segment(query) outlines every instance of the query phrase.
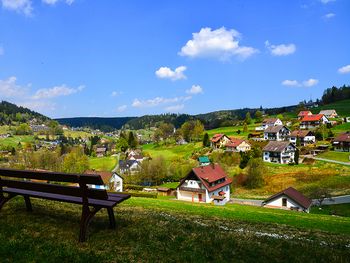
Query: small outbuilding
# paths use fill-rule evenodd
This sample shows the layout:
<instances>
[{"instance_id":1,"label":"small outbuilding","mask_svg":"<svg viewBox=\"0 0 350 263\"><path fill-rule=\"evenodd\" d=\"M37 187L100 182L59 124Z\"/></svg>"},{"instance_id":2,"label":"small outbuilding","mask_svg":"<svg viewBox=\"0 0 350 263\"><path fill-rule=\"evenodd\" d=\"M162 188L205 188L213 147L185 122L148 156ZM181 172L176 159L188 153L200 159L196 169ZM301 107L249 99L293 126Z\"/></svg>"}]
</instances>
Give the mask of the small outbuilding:
<instances>
[{"instance_id":1,"label":"small outbuilding","mask_svg":"<svg viewBox=\"0 0 350 263\"><path fill-rule=\"evenodd\" d=\"M273 195L264 201L263 200L262 206L272 208L276 208L290 210L300 211L308 213L312 203L312 200L308 198L298 191L292 187L290 187L286 189L274 195Z\"/></svg>"}]
</instances>

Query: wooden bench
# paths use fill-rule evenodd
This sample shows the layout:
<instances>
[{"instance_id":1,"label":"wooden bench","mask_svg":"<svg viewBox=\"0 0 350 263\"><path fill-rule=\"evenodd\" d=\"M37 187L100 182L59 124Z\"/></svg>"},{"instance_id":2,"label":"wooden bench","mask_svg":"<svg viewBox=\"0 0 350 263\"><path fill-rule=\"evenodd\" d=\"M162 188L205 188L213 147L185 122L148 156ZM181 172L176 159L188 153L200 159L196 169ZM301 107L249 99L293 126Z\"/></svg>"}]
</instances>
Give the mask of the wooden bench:
<instances>
[{"instance_id":1,"label":"wooden bench","mask_svg":"<svg viewBox=\"0 0 350 263\"><path fill-rule=\"evenodd\" d=\"M48 172L22 170L8 169L0 169L0 210L7 201L14 197L19 195L24 197L27 211L32 211L32 207L30 198L37 198L65 202L82 205L82 213L80 225L80 230L79 241L83 243L86 239L86 234L89 223L95 214L103 208L107 209L109 217L110 227L115 229L116 225L113 211L113 207L130 197L131 195L114 193L109 193L105 190L101 189L93 189L88 185L102 185L104 184L100 176L95 174L90 175L86 174L71 174ZM77 184L78 186L63 185L62 183L66 183Z\"/></svg>"}]
</instances>

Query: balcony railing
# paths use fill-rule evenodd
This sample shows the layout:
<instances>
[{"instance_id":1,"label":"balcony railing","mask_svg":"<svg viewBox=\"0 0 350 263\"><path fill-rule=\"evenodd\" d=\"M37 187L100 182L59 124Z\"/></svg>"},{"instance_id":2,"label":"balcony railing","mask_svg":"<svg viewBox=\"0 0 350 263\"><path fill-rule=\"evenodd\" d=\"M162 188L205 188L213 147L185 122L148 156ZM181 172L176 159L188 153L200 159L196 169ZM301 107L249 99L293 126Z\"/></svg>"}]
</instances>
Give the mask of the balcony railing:
<instances>
[{"instance_id":1,"label":"balcony railing","mask_svg":"<svg viewBox=\"0 0 350 263\"><path fill-rule=\"evenodd\" d=\"M205 191L206 190L197 188L185 187L179 187L179 190L193 192L201 193L205 193Z\"/></svg>"}]
</instances>

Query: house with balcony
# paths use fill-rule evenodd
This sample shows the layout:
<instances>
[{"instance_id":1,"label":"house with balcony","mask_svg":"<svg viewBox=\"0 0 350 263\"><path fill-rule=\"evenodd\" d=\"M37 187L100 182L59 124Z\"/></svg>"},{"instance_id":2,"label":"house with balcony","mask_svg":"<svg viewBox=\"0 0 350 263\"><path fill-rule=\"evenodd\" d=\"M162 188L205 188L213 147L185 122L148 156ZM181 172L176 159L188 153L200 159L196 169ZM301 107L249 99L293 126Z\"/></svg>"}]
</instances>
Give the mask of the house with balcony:
<instances>
[{"instance_id":1,"label":"house with balcony","mask_svg":"<svg viewBox=\"0 0 350 263\"><path fill-rule=\"evenodd\" d=\"M225 151L230 152L246 152L251 150L251 145L245 140L240 139L236 138L230 137L230 142L226 143L225 148L226 146Z\"/></svg>"},{"instance_id":2,"label":"house with balcony","mask_svg":"<svg viewBox=\"0 0 350 263\"><path fill-rule=\"evenodd\" d=\"M216 164L209 164L211 165L197 167L192 169L187 176L182 179L177 189L177 199L180 200L193 202L206 203L213 203L216 205L223 205L227 203L230 199L230 184L232 183L232 179L228 177L220 165Z\"/></svg>"},{"instance_id":3,"label":"house with balcony","mask_svg":"<svg viewBox=\"0 0 350 263\"><path fill-rule=\"evenodd\" d=\"M210 139L211 145L211 146L213 149L217 149L224 148L224 147L230 140L230 138L224 134L216 134Z\"/></svg>"},{"instance_id":4,"label":"house with balcony","mask_svg":"<svg viewBox=\"0 0 350 263\"><path fill-rule=\"evenodd\" d=\"M335 151L346 152L350 152L350 132L348 131L339 135L334 139L332 145L333 143L334 149Z\"/></svg>"},{"instance_id":5,"label":"house with balcony","mask_svg":"<svg viewBox=\"0 0 350 263\"><path fill-rule=\"evenodd\" d=\"M296 131L292 131L290 137L289 136L289 141L295 145L297 145L297 141L299 140L300 144L300 146L306 146L311 144L315 144L316 142L315 134L311 131L307 130L294 130Z\"/></svg>"},{"instance_id":6,"label":"house with balcony","mask_svg":"<svg viewBox=\"0 0 350 263\"><path fill-rule=\"evenodd\" d=\"M297 150L296 146L291 143L288 141L270 141L263 149L263 161L268 162L284 164L293 163L295 162L294 158L296 150Z\"/></svg>"},{"instance_id":7,"label":"house with balcony","mask_svg":"<svg viewBox=\"0 0 350 263\"><path fill-rule=\"evenodd\" d=\"M300 124L300 129L314 129L318 127L323 124L325 124L329 122L328 118L325 115L321 114L315 114L313 115L308 115L303 117Z\"/></svg>"},{"instance_id":8,"label":"house with balcony","mask_svg":"<svg viewBox=\"0 0 350 263\"><path fill-rule=\"evenodd\" d=\"M261 126L256 127L255 130L258 131L263 131L267 129L267 127L277 126L279 125L283 125L282 121L280 119L276 118L268 118L264 119L261 125Z\"/></svg>"},{"instance_id":9,"label":"house with balcony","mask_svg":"<svg viewBox=\"0 0 350 263\"><path fill-rule=\"evenodd\" d=\"M288 140L289 136L290 136L291 132L286 126L282 125L277 125L279 126L270 126L265 129L264 134L264 140L275 141L281 141Z\"/></svg>"}]
</instances>

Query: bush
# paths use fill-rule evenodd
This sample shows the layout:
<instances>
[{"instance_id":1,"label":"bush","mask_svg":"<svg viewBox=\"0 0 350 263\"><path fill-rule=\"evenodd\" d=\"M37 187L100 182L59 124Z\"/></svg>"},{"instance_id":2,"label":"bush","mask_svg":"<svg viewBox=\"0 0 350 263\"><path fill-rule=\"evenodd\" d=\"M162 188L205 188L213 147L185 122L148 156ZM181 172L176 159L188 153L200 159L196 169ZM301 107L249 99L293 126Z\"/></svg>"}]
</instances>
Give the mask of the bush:
<instances>
[{"instance_id":1,"label":"bush","mask_svg":"<svg viewBox=\"0 0 350 263\"><path fill-rule=\"evenodd\" d=\"M128 194L132 196L133 197L137 197L152 198L157 198L158 194L157 192L153 193L145 192L134 192L132 191L130 192L126 191L128 192L121 192L124 194Z\"/></svg>"},{"instance_id":2,"label":"bush","mask_svg":"<svg viewBox=\"0 0 350 263\"><path fill-rule=\"evenodd\" d=\"M264 182L263 178L263 174L264 174L266 169L265 168L264 162L260 159L262 158L253 158L255 159L250 159L247 166L248 169L247 174L246 186L249 188L258 188L262 186L263 186Z\"/></svg>"},{"instance_id":3,"label":"bush","mask_svg":"<svg viewBox=\"0 0 350 263\"><path fill-rule=\"evenodd\" d=\"M136 190L143 191L141 190L145 187L144 186L129 184L124 184L124 189L129 190Z\"/></svg>"}]
</instances>

